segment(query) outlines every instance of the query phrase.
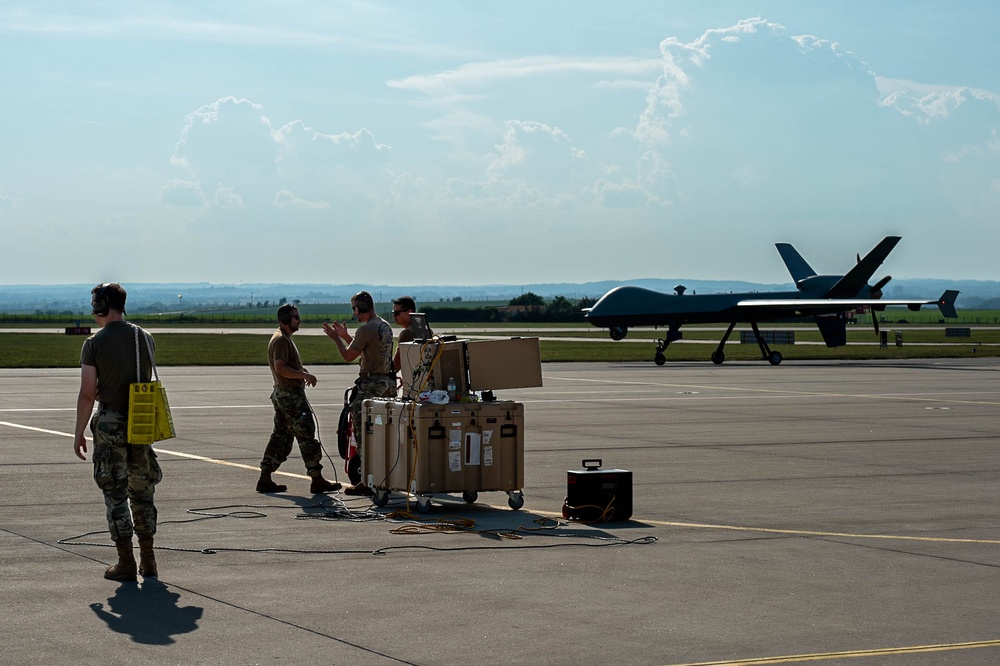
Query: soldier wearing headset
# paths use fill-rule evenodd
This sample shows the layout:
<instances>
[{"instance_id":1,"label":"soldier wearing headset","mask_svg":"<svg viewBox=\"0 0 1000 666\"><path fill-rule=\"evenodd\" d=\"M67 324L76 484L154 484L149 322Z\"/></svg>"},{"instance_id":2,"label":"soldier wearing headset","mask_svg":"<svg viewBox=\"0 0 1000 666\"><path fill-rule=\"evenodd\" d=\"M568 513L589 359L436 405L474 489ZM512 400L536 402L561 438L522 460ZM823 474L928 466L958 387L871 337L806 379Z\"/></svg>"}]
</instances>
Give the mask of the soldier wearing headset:
<instances>
[{"instance_id":1,"label":"soldier wearing headset","mask_svg":"<svg viewBox=\"0 0 1000 666\"><path fill-rule=\"evenodd\" d=\"M366 291L360 291L350 299L355 318L360 324L352 338L343 322L324 323L323 330L335 343L342 357L349 363L360 358L359 376L355 383L358 389L349 403L354 424L362 424L362 406L365 399L382 397L391 398L396 396L397 387L396 376L393 367L393 333L390 324L376 314L372 295ZM353 487L345 489L344 493L350 495L371 495L372 491L362 482ZM364 455L359 437L358 442L360 457Z\"/></svg>"},{"instance_id":2,"label":"soldier wearing headset","mask_svg":"<svg viewBox=\"0 0 1000 666\"><path fill-rule=\"evenodd\" d=\"M93 437L93 455L94 479L103 493L110 536L117 547L118 561L106 569L104 578L117 581L137 581L137 574L147 577L157 577L153 540L157 525L157 513L154 501L155 486L162 480L162 472L151 445L131 445L128 441L128 416L131 382L150 380L154 344L151 335L135 327L124 320L127 292L119 283L104 283L92 288L92 314L101 329L85 341L81 353L81 382L77 403L74 450L77 457L85 461L88 448L85 433L88 425ZM137 535L140 548L140 561L137 567L132 544L133 534ZM100 403L94 413L95 402Z\"/></svg>"},{"instance_id":3,"label":"soldier wearing headset","mask_svg":"<svg viewBox=\"0 0 1000 666\"><path fill-rule=\"evenodd\" d=\"M292 440L296 438L308 474L311 479L310 492L316 494L340 490L341 484L326 480L322 475L322 446L315 436L315 416L305 393L305 387L317 385L317 378L303 367L297 347L292 340L292 335L300 329L301 321L298 309L293 304L284 304L277 309L278 327L268 345L267 355L273 381L273 390L270 398L274 409L274 427L260 464L261 473L255 489L260 493L278 493L287 491L287 486L273 481L271 476L287 458L292 449Z\"/></svg>"}]
</instances>

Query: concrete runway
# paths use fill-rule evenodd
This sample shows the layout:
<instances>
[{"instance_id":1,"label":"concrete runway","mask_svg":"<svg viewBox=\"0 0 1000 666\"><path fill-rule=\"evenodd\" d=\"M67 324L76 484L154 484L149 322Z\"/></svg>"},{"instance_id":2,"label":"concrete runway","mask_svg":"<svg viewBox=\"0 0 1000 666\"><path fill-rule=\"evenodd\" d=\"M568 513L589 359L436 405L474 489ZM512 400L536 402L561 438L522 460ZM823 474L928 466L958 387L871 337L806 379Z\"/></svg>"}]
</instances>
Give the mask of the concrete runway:
<instances>
[{"instance_id":1,"label":"concrete runway","mask_svg":"<svg viewBox=\"0 0 1000 666\"><path fill-rule=\"evenodd\" d=\"M101 578L114 556L91 466L74 458L72 436L78 370L0 370L0 567L3 664L722 664L1000 664L1000 359L898 362L667 363L543 365L544 387L499 392L525 404L525 506L512 512L503 493L481 493L477 505L445 499L416 520L386 518L401 502L373 512L366 499L311 495L297 449L281 469L290 492L267 497L254 492L258 464L271 427L268 368L162 368L179 437L156 445L165 477L157 492L159 579L121 585ZM589 457L634 472L634 516L628 523L585 525L560 520L567 475ZM344 391L356 374L352 366L313 367L321 383L309 391L329 454L328 476L344 477L334 433ZM475 531L400 529L449 516L475 520ZM519 539L496 536L519 527ZM341 501L353 512L338 518Z\"/></svg>"}]
</instances>

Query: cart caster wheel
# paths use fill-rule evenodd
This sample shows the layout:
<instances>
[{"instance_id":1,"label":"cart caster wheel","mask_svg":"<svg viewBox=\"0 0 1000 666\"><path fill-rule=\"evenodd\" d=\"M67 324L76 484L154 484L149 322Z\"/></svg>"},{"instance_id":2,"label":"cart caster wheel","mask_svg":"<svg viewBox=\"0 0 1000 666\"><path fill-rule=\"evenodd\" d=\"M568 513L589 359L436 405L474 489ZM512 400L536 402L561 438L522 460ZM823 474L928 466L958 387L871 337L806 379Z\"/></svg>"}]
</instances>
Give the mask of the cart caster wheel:
<instances>
[{"instance_id":1,"label":"cart caster wheel","mask_svg":"<svg viewBox=\"0 0 1000 666\"><path fill-rule=\"evenodd\" d=\"M380 507L384 507L388 502L389 496L389 492L382 490L375 490L373 498L373 502L375 506Z\"/></svg>"},{"instance_id":2,"label":"cart caster wheel","mask_svg":"<svg viewBox=\"0 0 1000 666\"><path fill-rule=\"evenodd\" d=\"M522 508L524 504L524 498L523 493L518 492L518 493L509 493L508 503L510 507L514 510L518 510Z\"/></svg>"},{"instance_id":3,"label":"cart caster wheel","mask_svg":"<svg viewBox=\"0 0 1000 666\"><path fill-rule=\"evenodd\" d=\"M431 507L431 503L429 498L418 498L416 507L418 512L422 514L425 514L429 512Z\"/></svg>"},{"instance_id":4,"label":"cart caster wheel","mask_svg":"<svg viewBox=\"0 0 1000 666\"><path fill-rule=\"evenodd\" d=\"M472 504L476 502L478 498L478 492L474 491L466 491L461 494L463 498L466 503Z\"/></svg>"}]
</instances>

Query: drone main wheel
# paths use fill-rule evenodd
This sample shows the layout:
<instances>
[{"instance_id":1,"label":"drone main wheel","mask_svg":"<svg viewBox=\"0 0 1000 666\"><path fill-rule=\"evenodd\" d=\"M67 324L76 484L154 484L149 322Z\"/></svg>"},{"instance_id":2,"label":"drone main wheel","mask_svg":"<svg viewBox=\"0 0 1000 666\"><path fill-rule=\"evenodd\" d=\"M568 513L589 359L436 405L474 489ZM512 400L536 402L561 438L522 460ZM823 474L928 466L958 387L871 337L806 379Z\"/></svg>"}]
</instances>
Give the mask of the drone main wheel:
<instances>
[{"instance_id":1,"label":"drone main wheel","mask_svg":"<svg viewBox=\"0 0 1000 666\"><path fill-rule=\"evenodd\" d=\"M775 366L780 364L782 360L782 356L780 352L776 351L772 351L768 357L768 361L771 365L775 365Z\"/></svg>"},{"instance_id":2,"label":"drone main wheel","mask_svg":"<svg viewBox=\"0 0 1000 666\"><path fill-rule=\"evenodd\" d=\"M628 331L627 327L623 326L614 326L609 329L610 336L613 340L618 341L624 339L626 336Z\"/></svg>"},{"instance_id":3,"label":"drone main wheel","mask_svg":"<svg viewBox=\"0 0 1000 666\"><path fill-rule=\"evenodd\" d=\"M654 357L654 361L656 365L661 366L665 364L666 359L664 354L660 352L657 352Z\"/></svg>"},{"instance_id":4,"label":"drone main wheel","mask_svg":"<svg viewBox=\"0 0 1000 666\"><path fill-rule=\"evenodd\" d=\"M717 365L721 365L725 360L725 353L721 351L717 351L712 353L711 358L712 362Z\"/></svg>"}]
</instances>

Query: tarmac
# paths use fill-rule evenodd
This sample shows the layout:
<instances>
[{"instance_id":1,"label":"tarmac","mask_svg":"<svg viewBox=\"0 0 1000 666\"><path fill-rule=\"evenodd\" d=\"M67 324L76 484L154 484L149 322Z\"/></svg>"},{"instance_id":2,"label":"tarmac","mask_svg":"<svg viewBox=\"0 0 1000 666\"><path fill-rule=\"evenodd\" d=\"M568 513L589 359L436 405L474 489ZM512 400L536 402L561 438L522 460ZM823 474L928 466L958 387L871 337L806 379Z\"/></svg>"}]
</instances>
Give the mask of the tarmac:
<instances>
[{"instance_id":1,"label":"tarmac","mask_svg":"<svg viewBox=\"0 0 1000 666\"><path fill-rule=\"evenodd\" d=\"M275 478L290 489L274 496L254 493L258 464L271 428L270 379L267 367L161 367L179 437L156 444L165 479L157 489L159 578L119 584L102 578L103 569L115 559L91 465L74 457L72 435L79 370L0 370L0 552L2 664L783 664L1000 664L1000 359L885 362L683 363L543 364L544 387L497 392L525 405L524 507L512 511L503 492L482 492L475 504L437 495L424 515L397 493L383 509L363 498L312 494L296 449ZM627 522L587 524L562 519L568 472L592 457L633 474L633 516ZM357 374L353 366L318 366L319 385L308 390L330 456L325 473L346 482L334 435L345 389Z\"/></svg>"}]
</instances>

